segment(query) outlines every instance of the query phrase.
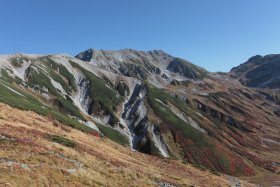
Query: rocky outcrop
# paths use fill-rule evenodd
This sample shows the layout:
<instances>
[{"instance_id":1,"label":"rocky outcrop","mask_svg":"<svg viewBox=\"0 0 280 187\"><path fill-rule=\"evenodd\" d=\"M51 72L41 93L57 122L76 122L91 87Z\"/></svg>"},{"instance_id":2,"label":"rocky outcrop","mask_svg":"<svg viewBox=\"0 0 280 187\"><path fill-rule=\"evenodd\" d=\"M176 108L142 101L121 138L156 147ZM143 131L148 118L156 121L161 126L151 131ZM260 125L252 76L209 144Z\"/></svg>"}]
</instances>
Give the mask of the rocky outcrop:
<instances>
[{"instance_id":1,"label":"rocky outcrop","mask_svg":"<svg viewBox=\"0 0 280 187\"><path fill-rule=\"evenodd\" d=\"M170 55L160 50L155 50L146 52L144 51L139 51L128 49L116 51L106 51L93 49L89 49L83 52L82 52L76 56L79 59L89 62L94 65L107 70L111 72L131 77L137 78L143 80L150 78L150 75L154 75L163 76L161 77L167 80L169 76L172 77L182 77L199 80L206 76L207 71L191 63L178 58L173 57Z\"/></svg>"},{"instance_id":2,"label":"rocky outcrop","mask_svg":"<svg viewBox=\"0 0 280 187\"><path fill-rule=\"evenodd\" d=\"M124 107L124 111L122 114L122 118L129 130L131 135L131 145L133 149L138 150L145 153L150 153L152 144L156 146L162 155L166 157L169 156L167 148L159 131L155 126L148 121L148 113L147 108L145 104L145 96L147 91L145 85L139 83L136 84L132 94L127 102Z\"/></svg>"},{"instance_id":3,"label":"rocky outcrop","mask_svg":"<svg viewBox=\"0 0 280 187\"><path fill-rule=\"evenodd\" d=\"M91 63L103 69L130 77L133 77L141 79L146 79L149 74L153 74L160 75L161 73L161 67L164 66L164 67L174 58L167 54L162 51L151 51L147 52L128 49L117 51L108 51L89 49L75 56L80 59Z\"/></svg>"},{"instance_id":4,"label":"rocky outcrop","mask_svg":"<svg viewBox=\"0 0 280 187\"><path fill-rule=\"evenodd\" d=\"M126 123L129 130L130 130L132 137L132 148L134 149L138 149L140 144L141 144L141 141L145 140L147 133L148 120L147 115L147 109L145 105L144 104L144 99L146 92L145 86L141 84L136 84L136 85L132 94L130 98L126 104L125 105L124 112L122 113L122 117Z\"/></svg>"},{"instance_id":5,"label":"rocky outcrop","mask_svg":"<svg viewBox=\"0 0 280 187\"><path fill-rule=\"evenodd\" d=\"M78 81L78 88L79 86L77 97L78 102L82 109L83 109L88 115L90 111L90 104L92 101L90 97L90 84L88 80L84 77L80 77L80 79Z\"/></svg>"},{"instance_id":6,"label":"rocky outcrop","mask_svg":"<svg viewBox=\"0 0 280 187\"><path fill-rule=\"evenodd\" d=\"M125 97L126 96L130 95L130 91L128 85L123 81L119 81L121 82L118 82L116 86L115 87L115 88L121 96Z\"/></svg>"},{"instance_id":7,"label":"rocky outcrop","mask_svg":"<svg viewBox=\"0 0 280 187\"><path fill-rule=\"evenodd\" d=\"M230 116L224 113L214 109L197 100L196 101L197 105L197 109L198 109L203 112L215 119L216 119L225 124L238 128L240 130L247 132L252 132L251 130L246 127L246 125L241 122L237 120L232 116Z\"/></svg>"}]
</instances>

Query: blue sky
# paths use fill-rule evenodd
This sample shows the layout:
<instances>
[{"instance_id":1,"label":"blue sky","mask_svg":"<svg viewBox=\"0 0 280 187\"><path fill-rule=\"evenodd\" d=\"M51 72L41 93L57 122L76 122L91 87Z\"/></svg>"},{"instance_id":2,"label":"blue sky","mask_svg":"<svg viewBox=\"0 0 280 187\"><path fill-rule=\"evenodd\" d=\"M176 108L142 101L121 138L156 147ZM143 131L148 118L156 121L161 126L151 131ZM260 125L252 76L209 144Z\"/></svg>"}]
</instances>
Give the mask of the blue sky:
<instances>
[{"instance_id":1,"label":"blue sky","mask_svg":"<svg viewBox=\"0 0 280 187\"><path fill-rule=\"evenodd\" d=\"M175 56L184 58L211 71L227 71L231 68L245 61L250 57L257 54L263 55L274 53L280 53L280 0L274 0L146 0L24 0L1 1L0 22L0 54L22 53L37 53L44 54L65 53L74 55L88 48L118 50L116 49L130 48L141 50L161 49Z\"/></svg>"}]
</instances>

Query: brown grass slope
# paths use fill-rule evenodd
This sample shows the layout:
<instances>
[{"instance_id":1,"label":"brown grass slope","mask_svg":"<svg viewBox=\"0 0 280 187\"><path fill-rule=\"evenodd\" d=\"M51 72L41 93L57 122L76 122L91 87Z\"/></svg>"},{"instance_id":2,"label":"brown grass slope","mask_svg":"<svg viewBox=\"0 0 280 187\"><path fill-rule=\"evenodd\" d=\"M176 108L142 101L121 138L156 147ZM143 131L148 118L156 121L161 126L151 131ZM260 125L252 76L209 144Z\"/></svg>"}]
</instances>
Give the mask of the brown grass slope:
<instances>
[{"instance_id":1,"label":"brown grass slope","mask_svg":"<svg viewBox=\"0 0 280 187\"><path fill-rule=\"evenodd\" d=\"M159 182L166 182L179 186L188 186L192 185L201 186L230 186L235 184L222 176L216 176L207 171L202 171L176 160L164 159L132 151L113 142L105 138L88 134L82 132L68 127L54 120L39 115L33 112L11 108L10 106L0 103L0 186L158 186ZM49 136L56 135L68 141L75 142L74 146L70 147L50 141ZM242 186L252 186L242 181L241 181Z\"/></svg>"}]
</instances>

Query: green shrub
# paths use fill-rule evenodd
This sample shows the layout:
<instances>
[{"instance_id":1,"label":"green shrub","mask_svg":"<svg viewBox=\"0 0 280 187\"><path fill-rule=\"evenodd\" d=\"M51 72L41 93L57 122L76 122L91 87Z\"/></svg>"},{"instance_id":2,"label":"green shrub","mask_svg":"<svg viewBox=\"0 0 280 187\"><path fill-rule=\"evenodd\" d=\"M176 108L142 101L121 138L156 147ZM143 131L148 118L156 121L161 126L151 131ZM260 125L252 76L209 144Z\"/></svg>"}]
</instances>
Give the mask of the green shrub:
<instances>
[{"instance_id":1,"label":"green shrub","mask_svg":"<svg viewBox=\"0 0 280 187\"><path fill-rule=\"evenodd\" d=\"M1 69L0 72L1 75L0 78L5 81L10 83L13 82L13 78L9 75L8 71L12 71L9 69Z\"/></svg>"},{"instance_id":2,"label":"green shrub","mask_svg":"<svg viewBox=\"0 0 280 187\"><path fill-rule=\"evenodd\" d=\"M105 126L101 124L96 123L96 124L103 134L107 137L113 141L118 143L124 146L128 146L129 145L129 141L127 137L116 130L109 127Z\"/></svg>"},{"instance_id":3,"label":"green shrub","mask_svg":"<svg viewBox=\"0 0 280 187\"><path fill-rule=\"evenodd\" d=\"M46 138L47 139L50 141L58 143L67 147L75 148L77 145L77 143L71 140L61 136L57 135L47 135Z\"/></svg>"}]
</instances>

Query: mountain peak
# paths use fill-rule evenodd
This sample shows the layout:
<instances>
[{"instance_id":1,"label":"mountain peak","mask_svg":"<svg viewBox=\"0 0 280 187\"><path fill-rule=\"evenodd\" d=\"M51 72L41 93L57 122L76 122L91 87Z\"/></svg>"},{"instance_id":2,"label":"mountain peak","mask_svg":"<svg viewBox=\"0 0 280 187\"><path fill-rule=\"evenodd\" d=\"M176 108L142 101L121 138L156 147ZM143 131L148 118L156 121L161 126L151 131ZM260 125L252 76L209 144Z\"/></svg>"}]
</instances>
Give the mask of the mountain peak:
<instances>
[{"instance_id":1,"label":"mountain peak","mask_svg":"<svg viewBox=\"0 0 280 187\"><path fill-rule=\"evenodd\" d=\"M248 59L248 61L234 68L230 71L230 75L235 78L239 79L241 83L247 86L252 87L274 88L280 88L280 78L279 80L280 74L280 55L278 54L271 54L269 55L263 56L257 55L252 57Z\"/></svg>"},{"instance_id":2,"label":"mountain peak","mask_svg":"<svg viewBox=\"0 0 280 187\"><path fill-rule=\"evenodd\" d=\"M124 49L115 51L99 50L93 49L89 49L82 52L75 57L78 59L89 62L101 68L111 72L124 75L130 77L134 77L140 79L145 79L150 77L149 74L153 74L165 77L168 82L174 79L184 80L185 79L202 79L206 73L202 73L201 68L184 60L178 60L178 58L172 56L162 50L139 51L131 49Z\"/></svg>"}]
</instances>

